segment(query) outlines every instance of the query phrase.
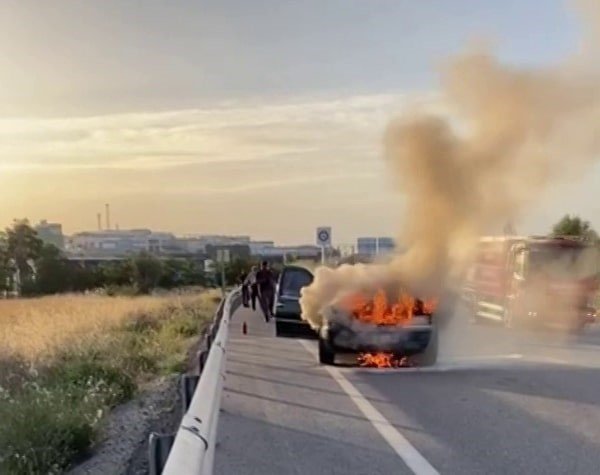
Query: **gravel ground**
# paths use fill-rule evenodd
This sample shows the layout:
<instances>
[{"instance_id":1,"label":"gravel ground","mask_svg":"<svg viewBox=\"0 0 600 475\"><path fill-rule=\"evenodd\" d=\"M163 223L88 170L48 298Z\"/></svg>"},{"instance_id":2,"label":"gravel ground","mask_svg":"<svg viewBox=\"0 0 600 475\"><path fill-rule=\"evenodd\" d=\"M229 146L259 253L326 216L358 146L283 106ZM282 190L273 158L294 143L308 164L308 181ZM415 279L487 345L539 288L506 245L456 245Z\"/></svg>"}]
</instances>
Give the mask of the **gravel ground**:
<instances>
[{"instance_id":1,"label":"gravel ground","mask_svg":"<svg viewBox=\"0 0 600 475\"><path fill-rule=\"evenodd\" d=\"M116 408L110 413L105 427L101 435L101 441L94 449L93 455L70 471L68 475L129 475L148 474L148 439L151 432L165 433L174 432L182 416L182 410L178 388L178 376L170 376L158 379L149 385L133 400Z\"/></svg>"},{"instance_id":2,"label":"gravel ground","mask_svg":"<svg viewBox=\"0 0 600 475\"><path fill-rule=\"evenodd\" d=\"M180 374L160 378L147 385L136 398L112 410L108 417L107 424L101 434L101 442L94 447L92 456L75 467L66 475L145 475L149 473L148 440L152 432L163 434L175 433L183 416L182 402L179 387ZM189 349L187 361L188 374L198 374L198 364L197 353L201 347L204 334L203 330L200 336Z\"/></svg>"}]
</instances>

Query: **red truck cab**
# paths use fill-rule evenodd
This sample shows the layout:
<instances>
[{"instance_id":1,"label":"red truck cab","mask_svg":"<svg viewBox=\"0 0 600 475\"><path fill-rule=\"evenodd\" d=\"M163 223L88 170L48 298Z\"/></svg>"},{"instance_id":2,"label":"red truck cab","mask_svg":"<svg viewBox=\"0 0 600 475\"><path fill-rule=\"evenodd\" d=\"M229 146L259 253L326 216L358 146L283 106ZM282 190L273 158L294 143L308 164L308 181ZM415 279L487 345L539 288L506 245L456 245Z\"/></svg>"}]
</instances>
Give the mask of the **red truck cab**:
<instances>
[{"instance_id":1,"label":"red truck cab","mask_svg":"<svg viewBox=\"0 0 600 475\"><path fill-rule=\"evenodd\" d=\"M487 237L480 240L473 265L470 271L466 287L474 321L495 320L509 327L528 322L579 330L596 319L595 299L599 288L599 265L598 248L573 238L543 237L508 237Z\"/></svg>"}]
</instances>

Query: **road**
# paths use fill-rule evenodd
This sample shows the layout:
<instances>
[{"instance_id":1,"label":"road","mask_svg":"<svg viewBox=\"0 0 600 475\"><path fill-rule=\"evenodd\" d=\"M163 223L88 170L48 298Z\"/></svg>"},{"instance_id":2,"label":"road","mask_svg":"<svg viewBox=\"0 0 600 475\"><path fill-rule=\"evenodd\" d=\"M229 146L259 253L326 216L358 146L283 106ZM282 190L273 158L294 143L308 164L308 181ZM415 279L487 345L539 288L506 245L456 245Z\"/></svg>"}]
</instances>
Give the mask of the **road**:
<instances>
[{"instance_id":1,"label":"road","mask_svg":"<svg viewBox=\"0 0 600 475\"><path fill-rule=\"evenodd\" d=\"M342 363L334 368L324 367L317 363L315 341L274 337L274 323L265 323L261 316L247 309L240 309L233 318L227 357L227 377L219 425L215 473L219 475L322 474L364 475L425 473L460 474L588 474L600 472L600 328L592 327L581 337L567 337L552 331L539 332L511 331L491 325L471 325L457 315L441 336L440 363L434 368L382 370L359 368ZM248 326L248 334L243 336L241 329L244 320Z\"/></svg>"}]
</instances>

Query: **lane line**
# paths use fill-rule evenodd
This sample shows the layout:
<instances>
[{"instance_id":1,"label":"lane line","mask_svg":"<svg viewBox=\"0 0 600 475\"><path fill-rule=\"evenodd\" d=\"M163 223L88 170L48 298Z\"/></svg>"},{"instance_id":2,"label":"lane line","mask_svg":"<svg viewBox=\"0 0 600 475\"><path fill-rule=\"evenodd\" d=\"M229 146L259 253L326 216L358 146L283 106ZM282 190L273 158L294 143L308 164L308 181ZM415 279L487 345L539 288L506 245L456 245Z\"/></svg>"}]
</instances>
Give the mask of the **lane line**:
<instances>
[{"instance_id":1,"label":"lane line","mask_svg":"<svg viewBox=\"0 0 600 475\"><path fill-rule=\"evenodd\" d=\"M357 389L337 368L325 365L323 367L339 385L355 404L363 414L414 474L419 475L439 475L439 473L417 450ZM296 340L313 356L318 357L317 351L309 342L302 340Z\"/></svg>"}]
</instances>

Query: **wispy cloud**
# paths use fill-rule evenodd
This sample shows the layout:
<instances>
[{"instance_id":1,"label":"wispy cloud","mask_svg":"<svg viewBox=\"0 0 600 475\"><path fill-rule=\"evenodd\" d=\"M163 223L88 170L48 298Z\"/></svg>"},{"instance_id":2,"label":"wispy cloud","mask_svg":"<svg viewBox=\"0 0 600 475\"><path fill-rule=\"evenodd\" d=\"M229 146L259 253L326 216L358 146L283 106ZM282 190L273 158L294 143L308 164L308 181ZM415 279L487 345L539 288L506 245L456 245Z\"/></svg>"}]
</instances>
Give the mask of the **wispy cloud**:
<instances>
[{"instance_id":1,"label":"wispy cloud","mask_svg":"<svg viewBox=\"0 0 600 475\"><path fill-rule=\"evenodd\" d=\"M0 170L61 169L161 169L192 164L204 164L218 162L263 160L287 155L328 156L343 153L373 154L378 146L378 137L386 120L393 114L405 108L408 102L407 97L392 95L371 95L319 101L172 111L58 119L0 119Z\"/></svg>"}]
</instances>

